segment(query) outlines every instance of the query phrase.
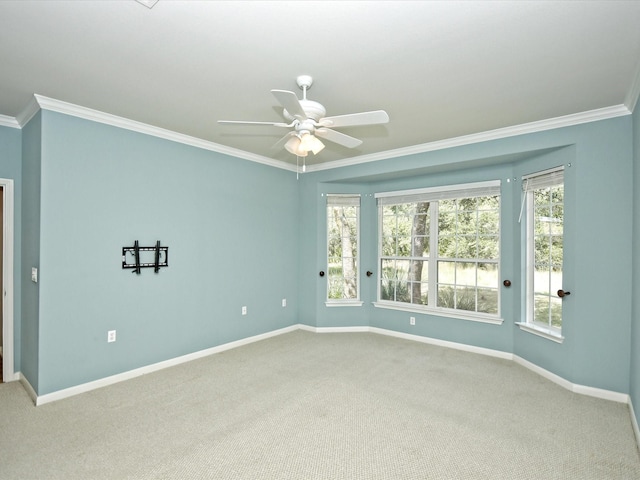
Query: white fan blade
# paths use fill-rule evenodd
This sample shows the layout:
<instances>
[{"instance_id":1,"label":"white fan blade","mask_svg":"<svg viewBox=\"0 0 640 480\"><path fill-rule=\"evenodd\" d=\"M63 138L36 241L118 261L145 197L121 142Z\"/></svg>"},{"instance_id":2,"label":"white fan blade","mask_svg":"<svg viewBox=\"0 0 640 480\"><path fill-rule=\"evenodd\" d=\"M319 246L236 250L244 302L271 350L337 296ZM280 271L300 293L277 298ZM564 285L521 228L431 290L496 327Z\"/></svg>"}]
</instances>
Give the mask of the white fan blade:
<instances>
[{"instance_id":1,"label":"white fan blade","mask_svg":"<svg viewBox=\"0 0 640 480\"><path fill-rule=\"evenodd\" d=\"M285 108L290 115L302 122L308 119L295 93L289 91L279 90L271 90L272 93L283 107Z\"/></svg>"},{"instance_id":2,"label":"white fan blade","mask_svg":"<svg viewBox=\"0 0 640 480\"><path fill-rule=\"evenodd\" d=\"M385 111L381 110L366 112L329 117L322 118L319 122L322 126L329 127L341 127L365 125L382 124L389 122L389 116Z\"/></svg>"},{"instance_id":3,"label":"white fan blade","mask_svg":"<svg viewBox=\"0 0 640 480\"><path fill-rule=\"evenodd\" d=\"M362 144L362 140L355 138L333 130L326 128L319 128L315 130L316 136L349 148L354 148Z\"/></svg>"},{"instance_id":4,"label":"white fan blade","mask_svg":"<svg viewBox=\"0 0 640 480\"><path fill-rule=\"evenodd\" d=\"M289 132L271 147L273 149L282 149L289 139L297 133L294 131L290 131L292 132Z\"/></svg>"},{"instance_id":5,"label":"white fan blade","mask_svg":"<svg viewBox=\"0 0 640 480\"><path fill-rule=\"evenodd\" d=\"M290 127L294 124L288 124L280 122L271 122L249 121L237 121L223 120L219 120L218 123L225 124L234 124L257 125L266 125L280 127Z\"/></svg>"}]
</instances>

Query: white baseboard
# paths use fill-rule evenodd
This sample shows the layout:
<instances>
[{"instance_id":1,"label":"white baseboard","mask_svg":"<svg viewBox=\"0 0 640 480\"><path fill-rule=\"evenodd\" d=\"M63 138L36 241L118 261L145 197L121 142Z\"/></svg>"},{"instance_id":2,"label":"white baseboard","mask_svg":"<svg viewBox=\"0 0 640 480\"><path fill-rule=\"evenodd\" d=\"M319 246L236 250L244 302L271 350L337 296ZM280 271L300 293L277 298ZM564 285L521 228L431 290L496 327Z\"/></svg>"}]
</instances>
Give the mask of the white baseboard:
<instances>
[{"instance_id":1,"label":"white baseboard","mask_svg":"<svg viewBox=\"0 0 640 480\"><path fill-rule=\"evenodd\" d=\"M316 333L363 333L370 332L370 327L366 326L342 327L314 327L303 324L298 324L299 329Z\"/></svg>"},{"instance_id":2,"label":"white baseboard","mask_svg":"<svg viewBox=\"0 0 640 480\"><path fill-rule=\"evenodd\" d=\"M34 392L33 397L37 406L66 398L144 375L211 355L286 333L299 329L298 324L280 329L224 344L143 367L107 377L54 392L38 396Z\"/></svg>"},{"instance_id":3,"label":"white baseboard","mask_svg":"<svg viewBox=\"0 0 640 480\"><path fill-rule=\"evenodd\" d=\"M575 384L524 359L511 353L459 343L368 326L338 327L315 327L303 324L298 324L210 348L150 365L43 395L38 396L24 376L16 374L36 405L41 405L130 379L245 345L279 335L298 330L302 330L317 333L372 333L390 336L453 349L505 359L511 360L572 392L612 401L629 404L631 409L635 432L640 444L640 435L636 418L632 408L629 395L607 390Z\"/></svg>"},{"instance_id":4,"label":"white baseboard","mask_svg":"<svg viewBox=\"0 0 640 480\"><path fill-rule=\"evenodd\" d=\"M22 372L18 372L14 375L18 378L17 379L21 384L26 391L29 396L36 405L37 405L37 395L35 391L28 380L27 380L25 376L20 373Z\"/></svg>"},{"instance_id":5,"label":"white baseboard","mask_svg":"<svg viewBox=\"0 0 640 480\"><path fill-rule=\"evenodd\" d=\"M629 395L623 393L602 389L572 383L560 376L542 368L516 355L513 355L513 360L520 365L532 371L566 389L575 393L612 401L620 403L629 403Z\"/></svg>"},{"instance_id":6,"label":"white baseboard","mask_svg":"<svg viewBox=\"0 0 640 480\"><path fill-rule=\"evenodd\" d=\"M630 412L631 420L632 425L635 436L637 446L639 451L640 451L640 430L631 399L630 398L628 403Z\"/></svg>"},{"instance_id":7,"label":"white baseboard","mask_svg":"<svg viewBox=\"0 0 640 480\"><path fill-rule=\"evenodd\" d=\"M427 337L374 327L368 327L370 332L419 342L468 352L505 359L512 360L513 356L511 353L475 346Z\"/></svg>"}]
</instances>

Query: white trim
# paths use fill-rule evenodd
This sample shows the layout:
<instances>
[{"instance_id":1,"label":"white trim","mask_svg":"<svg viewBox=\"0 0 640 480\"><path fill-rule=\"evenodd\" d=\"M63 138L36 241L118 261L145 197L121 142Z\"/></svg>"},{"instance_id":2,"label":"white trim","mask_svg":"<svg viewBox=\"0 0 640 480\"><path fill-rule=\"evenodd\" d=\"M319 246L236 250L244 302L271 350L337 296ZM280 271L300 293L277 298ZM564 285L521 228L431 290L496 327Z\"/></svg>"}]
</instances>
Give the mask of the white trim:
<instances>
[{"instance_id":1,"label":"white trim","mask_svg":"<svg viewBox=\"0 0 640 480\"><path fill-rule=\"evenodd\" d=\"M337 168L393 158L440 150L510 137L566 127L628 115L632 113L626 105L617 105L559 117L468 135L402 148L330 162L307 166L306 173Z\"/></svg>"},{"instance_id":2,"label":"white trim","mask_svg":"<svg viewBox=\"0 0 640 480\"><path fill-rule=\"evenodd\" d=\"M638 449L640 450L640 430L633 406L633 405L630 395L628 403L630 412L631 421Z\"/></svg>"},{"instance_id":3,"label":"white trim","mask_svg":"<svg viewBox=\"0 0 640 480\"><path fill-rule=\"evenodd\" d=\"M538 325L522 322L516 322L515 324L522 330L527 332L553 341L557 343L563 343L564 337L561 335L554 333L552 330L537 326Z\"/></svg>"},{"instance_id":4,"label":"white trim","mask_svg":"<svg viewBox=\"0 0 640 480\"><path fill-rule=\"evenodd\" d=\"M132 120L76 105L35 94L34 96L41 109L52 111L136 132L165 139L172 141L223 154L295 172L297 171L295 166L287 163L215 143Z\"/></svg>"},{"instance_id":5,"label":"white trim","mask_svg":"<svg viewBox=\"0 0 640 480\"><path fill-rule=\"evenodd\" d=\"M639 59L636 69L632 84L626 96L624 101L624 105L633 113L639 97L640 97L640 61Z\"/></svg>"},{"instance_id":6,"label":"white trim","mask_svg":"<svg viewBox=\"0 0 640 480\"><path fill-rule=\"evenodd\" d=\"M16 118L0 114L0 126L1 126L20 129L21 127L19 123Z\"/></svg>"},{"instance_id":7,"label":"white trim","mask_svg":"<svg viewBox=\"0 0 640 480\"><path fill-rule=\"evenodd\" d=\"M484 316L481 314L471 314L470 312L466 311L452 309L419 307L408 303L406 305L399 302L390 302L378 301L372 303L374 307L379 308L402 311L427 315L450 318L485 323L497 325L501 325L504 321L501 317L495 317Z\"/></svg>"},{"instance_id":8,"label":"white trim","mask_svg":"<svg viewBox=\"0 0 640 480\"><path fill-rule=\"evenodd\" d=\"M306 325L300 324L299 329L315 333L368 333L371 331L371 327L365 326L338 327L314 327Z\"/></svg>"},{"instance_id":9,"label":"white trim","mask_svg":"<svg viewBox=\"0 0 640 480\"><path fill-rule=\"evenodd\" d=\"M524 359L514 354L512 359L518 364L570 391L574 393L617 402L620 403L629 403L629 395L623 393L575 384Z\"/></svg>"},{"instance_id":10,"label":"white trim","mask_svg":"<svg viewBox=\"0 0 640 480\"><path fill-rule=\"evenodd\" d=\"M35 96L30 99L28 104L22 112L17 115L16 119L22 129L34 116L35 116L40 109L40 107L37 102Z\"/></svg>"},{"instance_id":11,"label":"white trim","mask_svg":"<svg viewBox=\"0 0 640 480\"><path fill-rule=\"evenodd\" d=\"M324 302L327 307L359 307L363 305L363 301L359 300L328 300Z\"/></svg>"},{"instance_id":12,"label":"white trim","mask_svg":"<svg viewBox=\"0 0 640 480\"><path fill-rule=\"evenodd\" d=\"M29 396L36 405L37 405L37 395L35 391L25 376L18 372L17 377L17 378L26 391Z\"/></svg>"},{"instance_id":13,"label":"white trim","mask_svg":"<svg viewBox=\"0 0 640 480\"><path fill-rule=\"evenodd\" d=\"M628 94L624 104L607 107L524 124L407 147L307 166L305 171L308 173L428 152L538 132L629 115L632 113L635 101L640 93L640 67L633 88ZM15 118L20 129L32 118L39 108L50 110L158 137L204 149L256 162L291 171L297 173L297 167L289 163L254 154L193 137L80 106L34 94L35 100L31 101L27 108ZM14 120L7 120L14 127Z\"/></svg>"},{"instance_id":14,"label":"white trim","mask_svg":"<svg viewBox=\"0 0 640 480\"><path fill-rule=\"evenodd\" d=\"M575 384L532 363L512 353L470 345L400 332L376 327L362 326L340 327L315 327L304 324L296 324L291 326L214 347L126 372L40 396L37 395L27 380L23 375L18 374L19 379L36 405L41 405L130 379L160 370L275 336L299 330L317 333L374 333L462 351L494 357L513 361L522 366L572 392L579 394L617 402L631 404L629 395L617 392ZM640 439L640 434L631 405L633 428Z\"/></svg>"},{"instance_id":15,"label":"white trim","mask_svg":"<svg viewBox=\"0 0 640 480\"><path fill-rule=\"evenodd\" d=\"M14 355L14 283L14 180L0 178L0 185L3 189L3 224L2 228L3 240L3 252L0 252L3 259L3 270L0 274L3 280L2 285L6 294L3 301L2 323L3 347L3 381L12 381L18 378L14 371L15 366ZM5 293L0 291L0 295Z\"/></svg>"},{"instance_id":16,"label":"white trim","mask_svg":"<svg viewBox=\"0 0 640 480\"><path fill-rule=\"evenodd\" d=\"M35 403L38 406L117 383L181 364L228 350L279 335L297 330L299 328L296 324L291 326L231 342L157 363L100 379L43 395L37 397Z\"/></svg>"},{"instance_id":17,"label":"white trim","mask_svg":"<svg viewBox=\"0 0 640 480\"><path fill-rule=\"evenodd\" d=\"M471 353L475 353L497 358L512 360L513 355L510 353L492 349L454 342L427 337L374 327L370 327L369 330L372 333L380 334L427 344L459 350Z\"/></svg>"},{"instance_id":18,"label":"white trim","mask_svg":"<svg viewBox=\"0 0 640 480\"><path fill-rule=\"evenodd\" d=\"M449 185L441 185L430 187L398 191L378 192L374 194L374 198L399 197L429 194L435 194L445 192L451 192L455 195L464 195L464 193L458 193L459 191L468 190L481 190L498 188L496 195L500 195L501 180L490 180L470 183ZM483 192L480 196L485 195Z\"/></svg>"}]
</instances>

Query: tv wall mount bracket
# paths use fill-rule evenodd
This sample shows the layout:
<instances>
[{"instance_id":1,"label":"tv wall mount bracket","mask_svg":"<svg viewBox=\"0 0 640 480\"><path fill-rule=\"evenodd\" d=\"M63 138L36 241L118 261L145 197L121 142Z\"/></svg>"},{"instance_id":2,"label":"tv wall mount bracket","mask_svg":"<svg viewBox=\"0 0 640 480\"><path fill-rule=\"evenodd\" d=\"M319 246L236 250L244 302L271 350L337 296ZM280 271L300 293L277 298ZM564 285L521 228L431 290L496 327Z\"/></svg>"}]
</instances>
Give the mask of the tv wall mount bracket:
<instances>
[{"instance_id":1,"label":"tv wall mount bracket","mask_svg":"<svg viewBox=\"0 0 640 480\"><path fill-rule=\"evenodd\" d=\"M157 241L155 246L149 247L140 247L138 240L136 240L133 247L122 247L122 269L133 269L136 274L140 274L142 268L154 268L154 272L158 274L160 267L168 267L168 247L162 247L159 240ZM153 261L141 262L141 252L144 252L142 256L149 256L150 254L145 252L153 252Z\"/></svg>"}]
</instances>

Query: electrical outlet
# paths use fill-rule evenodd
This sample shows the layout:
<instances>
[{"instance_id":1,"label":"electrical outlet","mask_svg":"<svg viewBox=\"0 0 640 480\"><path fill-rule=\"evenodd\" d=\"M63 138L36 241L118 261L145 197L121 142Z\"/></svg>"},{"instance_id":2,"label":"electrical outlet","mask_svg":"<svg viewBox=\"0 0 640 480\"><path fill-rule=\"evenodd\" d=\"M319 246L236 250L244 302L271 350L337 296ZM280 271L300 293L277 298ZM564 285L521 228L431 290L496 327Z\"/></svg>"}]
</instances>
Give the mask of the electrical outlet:
<instances>
[{"instance_id":1,"label":"electrical outlet","mask_svg":"<svg viewBox=\"0 0 640 480\"><path fill-rule=\"evenodd\" d=\"M410 317L410 325L415 325L415 317Z\"/></svg>"},{"instance_id":2,"label":"electrical outlet","mask_svg":"<svg viewBox=\"0 0 640 480\"><path fill-rule=\"evenodd\" d=\"M110 330L112 331L108 331L107 341L108 343L115 342L116 340L116 330Z\"/></svg>"},{"instance_id":3,"label":"electrical outlet","mask_svg":"<svg viewBox=\"0 0 640 480\"><path fill-rule=\"evenodd\" d=\"M248 307L244 306L242 308L242 315L247 315L247 308Z\"/></svg>"},{"instance_id":4,"label":"electrical outlet","mask_svg":"<svg viewBox=\"0 0 640 480\"><path fill-rule=\"evenodd\" d=\"M282 307L286 307L287 306L287 302L286 299L282 299Z\"/></svg>"}]
</instances>

